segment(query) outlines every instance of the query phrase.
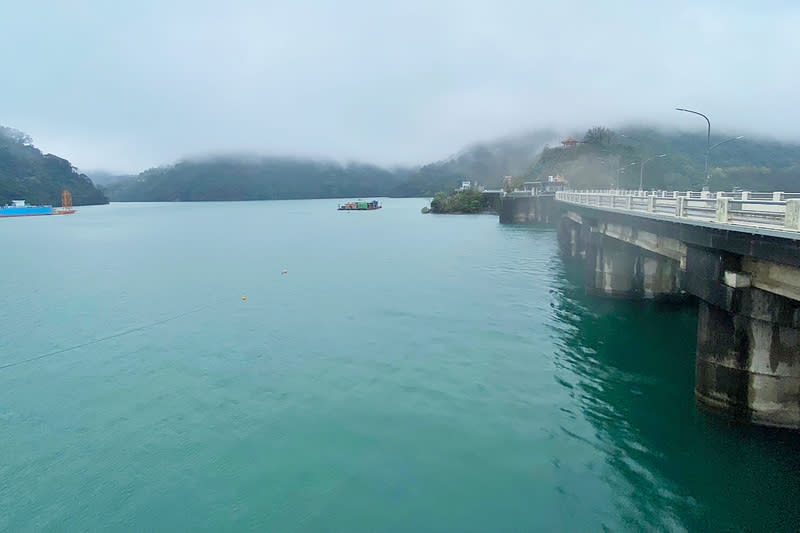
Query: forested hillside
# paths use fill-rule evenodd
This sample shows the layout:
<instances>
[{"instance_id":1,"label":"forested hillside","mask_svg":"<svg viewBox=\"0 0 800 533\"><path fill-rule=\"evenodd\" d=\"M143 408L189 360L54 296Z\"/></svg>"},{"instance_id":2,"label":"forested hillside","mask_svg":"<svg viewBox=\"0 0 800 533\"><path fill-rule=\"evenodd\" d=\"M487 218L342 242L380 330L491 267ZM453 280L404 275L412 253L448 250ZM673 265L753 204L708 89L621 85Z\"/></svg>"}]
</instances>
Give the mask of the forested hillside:
<instances>
[{"instance_id":1,"label":"forested hillside","mask_svg":"<svg viewBox=\"0 0 800 533\"><path fill-rule=\"evenodd\" d=\"M518 176L525 173L537 159L545 144L559 138L556 132L549 130L537 130L525 134L505 138L494 142L477 144L462 151L457 155L448 159L425 165L414 172L393 192L393 196L417 197L432 196L435 192L452 190L461 180L469 180L490 187L498 187L502 184L503 176Z\"/></svg>"},{"instance_id":2,"label":"forested hillside","mask_svg":"<svg viewBox=\"0 0 800 533\"><path fill-rule=\"evenodd\" d=\"M0 205L8 204L13 200L23 199L32 204L60 205L62 190L67 189L72 193L74 205L108 204L107 199L86 175L79 174L68 160L49 154L44 154L33 146L31 138L25 134L11 128L0 126Z\"/></svg>"},{"instance_id":3,"label":"forested hillside","mask_svg":"<svg viewBox=\"0 0 800 533\"><path fill-rule=\"evenodd\" d=\"M623 128L616 132L602 127L595 127L587 131L576 146L568 148L561 147L545 149L532 167L517 180L544 179L550 175L560 174L568 180L570 186L578 188L604 188L616 184L622 188L638 188L641 178L644 189L699 190L704 184L704 156L707 143L705 133L667 132L651 128ZM770 140L744 137L736 140L737 134L712 136L711 144L722 143L711 150L709 160L711 190L730 190L735 187L758 191L779 190L800 192L800 145ZM643 174L640 163L646 161Z\"/></svg>"},{"instance_id":4,"label":"forested hillside","mask_svg":"<svg viewBox=\"0 0 800 533\"><path fill-rule=\"evenodd\" d=\"M399 184L398 174L372 165L353 164L341 165L336 163L286 158L217 158L205 160L185 161L172 166L150 169L133 178L112 184L106 188L113 201L199 201L256 200L385 196Z\"/></svg>"},{"instance_id":5,"label":"forested hillside","mask_svg":"<svg viewBox=\"0 0 800 533\"><path fill-rule=\"evenodd\" d=\"M641 127L612 130L598 126L585 132L574 146L564 147L557 142L567 136L545 129L488 143L476 144L447 159L415 168L388 169L373 165L281 157L223 157L182 161L170 166L151 169L134 176L117 176L100 172L96 174L104 184L101 192L87 176L78 173L68 160L36 150L28 136L13 129L0 127L0 205L19 198L29 202L58 205L63 188L71 190L76 205L106 203L104 192L114 201L189 201L372 197L383 196L406 197L432 196L439 191L452 191L463 179L498 188L504 176L513 175L517 184L559 174L574 188L638 188L641 177L644 189L700 189L704 184L704 156L706 141L703 131L688 133ZM800 192L800 144L746 137L722 143L710 152L710 189L727 190L738 187L756 191L778 190ZM714 135L712 145L739 136L735 135ZM646 162L643 174L640 170L642 160Z\"/></svg>"},{"instance_id":6,"label":"forested hillside","mask_svg":"<svg viewBox=\"0 0 800 533\"><path fill-rule=\"evenodd\" d=\"M462 179L492 186L500 185L504 175L518 175L531 167L545 143L557 137L553 131L541 130L488 143L473 145L450 158L415 169L405 168L388 169L366 164L347 164L291 158L244 158L228 157L200 160L189 160L170 166L148 170L132 178L117 177L103 175L107 193L113 201L168 201L247 200L379 196L410 197L431 196L439 190L452 190Z\"/></svg>"}]
</instances>

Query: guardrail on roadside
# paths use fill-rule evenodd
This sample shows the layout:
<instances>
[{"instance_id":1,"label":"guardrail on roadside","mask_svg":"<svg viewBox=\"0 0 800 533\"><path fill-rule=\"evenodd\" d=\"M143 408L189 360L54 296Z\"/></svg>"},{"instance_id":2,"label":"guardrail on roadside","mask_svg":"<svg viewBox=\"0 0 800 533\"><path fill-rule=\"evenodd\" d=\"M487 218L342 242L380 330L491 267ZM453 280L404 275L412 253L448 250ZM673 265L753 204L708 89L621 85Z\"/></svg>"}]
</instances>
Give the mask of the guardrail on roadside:
<instances>
[{"instance_id":1,"label":"guardrail on roadside","mask_svg":"<svg viewBox=\"0 0 800 533\"><path fill-rule=\"evenodd\" d=\"M554 191L533 190L520 190L506 191L502 189L486 189L481 192L488 195L497 195L503 198L524 198L542 196L547 196L551 197L554 195Z\"/></svg>"},{"instance_id":2,"label":"guardrail on roadside","mask_svg":"<svg viewBox=\"0 0 800 533\"><path fill-rule=\"evenodd\" d=\"M757 227L768 227L800 231L800 193L769 192L765 193L745 191L711 193L707 191L651 191L609 190L576 190L555 192L556 200L569 203L644 214L655 214L683 218Z\"/></svg>"}]
</instances>

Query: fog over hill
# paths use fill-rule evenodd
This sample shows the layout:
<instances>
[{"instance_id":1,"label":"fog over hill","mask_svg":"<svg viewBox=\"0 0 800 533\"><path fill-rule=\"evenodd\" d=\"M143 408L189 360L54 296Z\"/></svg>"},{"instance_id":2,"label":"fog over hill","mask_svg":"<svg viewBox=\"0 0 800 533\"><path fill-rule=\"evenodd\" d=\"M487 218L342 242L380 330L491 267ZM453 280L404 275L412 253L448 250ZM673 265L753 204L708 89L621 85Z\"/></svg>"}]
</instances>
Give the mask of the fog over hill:
<instances>
[{"instance_id":1,"label":"fog over hill","mask_svg":"<svg viewBox=\"0 0 800 533\"><path fill-rule=\"evenodd\" d=\"M387 169L377 165L282 157L234 156L188 159L173 165L151 169L131 178L109 181L105 191L113 201L180 201L363 197L368 196L432 196L435 192L452 190L463 179L489 187L500 187L504 176L512 176L517 183L527 180L545 179L549 175L560 174L574 187L621 187L638 188L640 176L646 188L671 189L700 189L704 184L705 135L635 125L615 130L596 126L584 132L558 132L550 129L534 130L488 142L476 143L445 159L417 167ZM744 187L753 190L779 189L789 191L800 190L800 145L757 138L744 138L724 143L712 151L710 159L711 187L718 189ZM564 149L559 141L570 134L581 141L573 148ZM639 173L639 162L663 154L647 163L646 172ZM714 135L713 143L731 138Z\"/></svg>"}]
</instances>

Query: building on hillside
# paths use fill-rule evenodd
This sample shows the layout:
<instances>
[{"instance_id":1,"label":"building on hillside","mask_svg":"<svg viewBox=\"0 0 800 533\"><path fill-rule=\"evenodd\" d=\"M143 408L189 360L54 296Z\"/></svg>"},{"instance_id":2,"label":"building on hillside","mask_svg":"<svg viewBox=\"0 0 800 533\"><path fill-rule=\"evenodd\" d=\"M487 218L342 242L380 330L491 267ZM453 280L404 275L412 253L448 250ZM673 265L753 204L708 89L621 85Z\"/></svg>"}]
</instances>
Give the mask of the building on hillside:
<instances>
[{"instance_id":1,"label":"building on hillside","mask_svg":"<svg viewBox=\"0 0 800 533\"><path fill-rule=\"evenodd\" d=\"M577 146L578 142L575 138L569 136L566 140L562 141L561 140L562 148L573 148Z\"/></svg>"},{"instance_id":2,"label":"building on hillside","mask_svg":"<svg viewBox=\"0 0 800 533\"><path fill-rule=\"evenodd\" d=\"M542 181L524 182L523 186L523 190L530 193L533 196L548 195L552 195L556 192L564 189L567 183L559 174L555 176L548 176L547 181Z\"/></svg>"},{"instance_id":3,"label":"building on hillside","mask_svg":"<svg viewBox=\"0 0 800 533\"><path fill-rule=\"evenodd\" d=\"M462 191L469 190L473 187L472 186L471 181L462 181L461 184L460 189L458 189Z\"/></svg>"}]
</instances>

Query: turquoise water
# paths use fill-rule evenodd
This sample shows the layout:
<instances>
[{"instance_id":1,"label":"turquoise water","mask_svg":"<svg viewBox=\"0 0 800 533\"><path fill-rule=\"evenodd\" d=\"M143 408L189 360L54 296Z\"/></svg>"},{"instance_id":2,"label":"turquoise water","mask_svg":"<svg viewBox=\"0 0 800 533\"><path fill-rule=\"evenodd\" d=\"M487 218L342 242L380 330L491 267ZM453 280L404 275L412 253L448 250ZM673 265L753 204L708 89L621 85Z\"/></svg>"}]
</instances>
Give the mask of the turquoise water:
<instances>
[{"instance_id":1,"label":"turquoise water","mask_svg":"<svg viewBox=\"0 0 800 533\"><path fill-rule=\"evenodd\" d=\"M693 398L696 310L691 306L660 306L586 298L577 272L558 257L554 229L500 226L495 216L422 216L423 200L386 200L381 212L335 212L336 201L175 204L124 204L80 209L75 216L0 220L0 481L0 530L285 531L398 531L796 530L800 524L800 442L796 435L737 426L698 411Z\"/></svg>"}]
</instances>

